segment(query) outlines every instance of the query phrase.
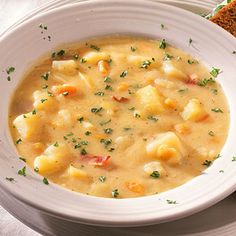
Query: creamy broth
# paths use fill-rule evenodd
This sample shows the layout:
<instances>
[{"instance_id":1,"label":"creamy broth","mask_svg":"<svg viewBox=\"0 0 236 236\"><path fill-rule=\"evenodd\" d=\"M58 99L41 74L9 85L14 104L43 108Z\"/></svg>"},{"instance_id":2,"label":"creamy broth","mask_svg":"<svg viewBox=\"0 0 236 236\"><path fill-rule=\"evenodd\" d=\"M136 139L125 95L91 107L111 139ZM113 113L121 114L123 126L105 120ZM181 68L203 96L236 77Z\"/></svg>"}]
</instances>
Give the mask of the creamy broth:
<instances>
[{"instance_id":1,"label":"creamy broth","mask_svg":"<svg viewBox=\"0 0 236 236\"><path fill-rule=\"evenodd\" d=\"M225 96L220 85L215 81L219 70L214 67L211 72L200 62L182 51L171 46L164 40L159 41L142 38L119 36L110 36L86 41L60 48L50 55L35 63L15 92L11 105L9 122L12 136L20 156L25 159L27 164L40 174L51 181L71 190L91 195L103 197L125 198L149 195L163 192L183 184L198 175L218 157L226 139L229 125L229 112Z\"/></svg>"}]
</instances>

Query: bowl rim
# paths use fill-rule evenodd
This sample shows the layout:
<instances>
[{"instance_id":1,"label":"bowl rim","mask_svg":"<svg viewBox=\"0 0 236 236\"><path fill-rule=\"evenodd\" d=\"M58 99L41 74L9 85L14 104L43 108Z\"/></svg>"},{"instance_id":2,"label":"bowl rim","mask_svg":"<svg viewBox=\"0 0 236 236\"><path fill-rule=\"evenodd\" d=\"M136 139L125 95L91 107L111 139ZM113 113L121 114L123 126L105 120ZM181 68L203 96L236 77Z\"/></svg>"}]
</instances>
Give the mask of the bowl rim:
<instances>
[{"instance_id":1,"label":"bowl rim","mask_svg":"<svg viewBox=\"0 0 236 236\"><path fill-rule=\"evenodd\" d=\"M139 220L135 219L131 219L127 222L122 219L111 220L107 218L107 220L94 219L88 218L83 217L73 216L69 213L65 212L60 212L48 206L39 204L32 199L27 198L26 196L18 193L12 190L8 185L1 181L0 182L0 186L4 191L8 193L16 199L22 202L46 213L60 218L92 225L126 226L149 225L157 222L159 223L181 218L200 211L216 203L236 190L236 180L232 179L231 181L228 181L228 185L222 191L218 190L218 195L213 196L207 201L203 201L188 208L179 210L172 214L166 218L160 219L160 217L153 218L153 217L150 218L146 217ZM17 30L31 22L41 18L42 17L55 13L59 13L62 11L68 10L74 6L74 5L78 6L82 5L90 7L97 4L110 4L115 2L123 5L128 4L134 4L145 5L151 7L161 7L170 10L175 11L180 14L184 13L187 16L197 19L198 16L194 16L194 14L182 9L172 6L168 6L162 3L154 2L150 0L146 1L140 0L115 0L111 1L107 0L90 0L92 1L79 2L60 7L38 15L17 26L15 29L2 36L0 39L0 45L1 41L9 37ZM230 41L234 39L232 35L227 32L219 27L212 24L212 23L205 21L205 25L214 30L219 32L226 38ZM117 202L115 201L124 202L131 199L106 199L106 201ZM89 196L85 196L88 198L93 198L97 200L97 197ZM149 198L149 196L141 198ZM201 20L198 18L199 22Z\"/></svg>"}]
</instances>

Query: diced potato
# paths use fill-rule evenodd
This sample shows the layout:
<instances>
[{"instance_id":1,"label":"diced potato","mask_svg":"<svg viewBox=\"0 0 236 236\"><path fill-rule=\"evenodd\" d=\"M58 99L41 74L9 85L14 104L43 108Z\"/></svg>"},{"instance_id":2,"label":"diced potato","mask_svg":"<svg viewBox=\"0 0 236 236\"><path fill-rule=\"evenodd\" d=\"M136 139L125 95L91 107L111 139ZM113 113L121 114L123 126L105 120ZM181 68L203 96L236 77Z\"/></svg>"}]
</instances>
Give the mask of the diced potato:
<instances>
[{"instance_id":1,"label":"diced potato","mask_svg":"<svg viewBox=\"0 0 236 236\"><path fill-rule=\"evenodd\" d=\"M129 87L129 84L125 82L121 82L117 87L117 90L120 92L127 91Z\"/></svg>"},{"instance_id":2,"label":"diced potato","mask_svg":"<svg viewBox=\"0 0 236 236\"><path fill-rule=\"evenodd\" d=\"M203 120L207 115L207 114L202 103L197 99L191 99L185 107L181 115L184 120L197 121Z\"/></svg>"},{"instance_id":3,"label":"diced potato","mask_svg":"<svg viewBox=\"0 0 236 236\"><path fill-rule=\"evenodd\" d=\"M94 90L95 86L93 79L88 76L83 74L79 72L80 79L84 82L87 87L93 90Z\"/></svg>"},{"instance_id":4,"label":"diced potato","mask_svg":"<svg viewBox=\"0 0 236 236\"><path fill-rule=\"evenodd\" d=\"M178 123L180 124L176 124L174 127L174 128L178 133L183 134L188 134L190 132L190 128L187 124L183 123Z\"/></svg>"},{"instance_id":5,"label":"diced potato","mask_svg":"<svg viewBox=\"0 0 236 236\"><path fill-rule=\"evenodd\" d=\"M57 101L52 97L48 96L48 94L47 93L42 91L36 90L33 94L34 101L33 106L38 110L43 110L52 111L56 109L57 105Z\"/></svg>"},{"instance_id":6,"label":"diced potato","mask_svg":"<svg viewBox=\"0 0 236 236\"><path fill-rule=\"evenodd\" d=\"M54 70L61 73L69 75L73 75L77 73L77 67L78 67L76 62L73 60L63 60L59 61L54 61L52 62L52 66L53 70Z\"/></svg>"},{"instance_id":7,"label":"diced potato","mask_svg":"<svg viewBox=\"0 0 236 236\"><path fill-rule=\"evenodd\" d=\"M178 69L173 65L171 61L164 61L163 64L163 70L165 74L167 77L168 78L173 79L171 78L175 79L179 79L183 80L187 79L187 75Z\"/></svg>"},{"instance_id":8,"label":"diced potato","mask_svg":"<svg viewBox=\"0 0 236 236\"><path fill-rule=\"evenodd\" d=\"M144 165L144 169L143 167L145 173L149 176L155 171L158 171L160 175L160 177L162 177L166 175L167 173L165 169L161 163L157 161L153 161L151 162L150 162Z\"/></svg>"},{"instance_id":9,"label":"diced potato","mask_svg":"<svg viewBox=\"0 0 236 236\"><path fill-rule=\"evenodd\" d=\"M124 150L130 146L130 145L133 141L133 139L129 136L118 136L115 140L115 142L118 148Z\"/></svg>"},{"instance_id":10,"label":"diced potato","mask_svg":"<svg viewBox=\"0 0 236 236\"><path fill-rule=\"evenodd\" d=\"M98 67L99 73L100 71L103 76L107 75L109 67L109 66L108 62L104 60L100 60L98 63Z\"/></svg>"},{"instance_id":11,"label":"diced potato","mask_svg":"<svg viewBox=\"0 0 236 236\"><path fill-rule=\"evenodd\" d=\"M101 60L109 60L109 55L107 53L101 52L90 52L88 53L83 57L86 61L87 63L96 64Z\"/></svg>"},{"instance_id":12,"label":"diced potato","mask_svg":"<svg viewBox=\"0 0 236 236\"><path fill-rule=\"evenodd\" d=\"M59 111L57 116L55 120L54 119L52 123L56 126L59 127L64 127L72 125L72 122L73 124L75 120L73 116L72 118L71 112L67 109L63 109Z\"/></svg>"},{"instance_id":13,"label":"diced potato","mask_svg":"<svg viewBox=\"0 0 236 236\"><path fill-rule=\"evenodd\" d=\"M93 183L91 186L90 193L91 195L103 197L111 197L112 195L111 196L111 191L112 191L109 185L105 183Z\"/></svg>"},{"instance_id":14,"label":"diced potato","mask_svg":"<svg viewBox=\"0 0 236 236\"><path fill-rule=\"evenodd\" d=\"M217 155L218 154L214 151L216 150L210 150L204 147L201 147L197 148L198 158L203 161L208 160L213 160Z\"/></svg>"},{"instance_id":15,"label":"diced potato","mask_svg":"<svg viewBox=\"0 0 236 236\"><path fill-rule=\"evenodd\" d=\"M176 109L177 105L175 101L174 100L170 98L166 98L164 101L165 105L170 108L175 109Z\"/></svg>"},{"instance_id":16,"label":"diced potato","mask_svg":"<svg viewBox=\"0 0 236 236\"><path fill-rule=\"evenodd\" d=\"M125 184L127 188L131 191L135 193L144 194L145 190L144 186L142 184L135 182L126 182Z\"/></svg>"},{"instance_id":17,"label":"diced potato","mask_svg":"<svg viewBox=\"0 0 236 236\"><path fill-rule=\"evenodd\" d=\"M64 144L58 143L58 145L57 146L53 145L50 146L45 150L44 154L39 156L35 158L34 163L34 168L37 169L40 174L44 174L49 175L56 172L64 169L70 162L72 158L72 156L70 152L68 147Z\"/></svg>"},{"instance_id":18,"label":"diced potato","mask_svg":"<svg viewBox=\"0 0 236 236\"><path fill-rule=\"evenodd\" d=\"M108 115L114 116L117 109L117 107L115 103L113 102L106 101L102 102L101 106L105 109Z\"/></svg>"},{"instance_id":19,"label":"diced potato","mask_svg":"<svg viewBox=\"0 0 236 236\"><path fill-rule=\"evenodd\" d=\"M95 130L96 128L93 124L87 121L83 121L82 124L83 128L84 128L89 131Z\"/></svg>"},{"instance_id":20,"label":"diced potato","mask_svg":"<svg viewBox=\"0 0 236 236\"><path fill-rule=\"evenodd\" d=\"M24 139L31 140L37 140L39 137L42 131L42 123L40 117L38 113L34 114L31 113L23 114L15 118L15 119L13 122L13 123L21 137Z\"/></svg>"},{"instance_id":21,"label":"diced potato","mask_svg":"<svg viewBox=\"0 0 236 236\"><path fill-rule=\"evenodd\" d=\"M155 80L155 84L158 86L169 89L175 88L175 84L173 82L166 79L161 79L159 78Z\"/></svg>"},{"instance_id":22,"label":"diced potato","mask_svg":"<svg viewBox=\"0 0 236 236\"><path fill-rule=\"evenodd\" d=\"M134 66L139 67L141 66L143 61L148 61L146 60L152 61L151 58L145 56L137 55L128 55L127 58L127 62Z\"/></svg>"},{"instance_id":23,"label":"diced potato","mask_svg":"<svg viewBox=\"0 0 236 236\"><path fill-rule=\"evenodd\" d=\"M164 110L163 105L162 99L156 88L150 85L147 86L138 90L136 94L138 98L141 105L142 105L142 109L144 112L144 113L146 116L151 115L158 114L162 112Z\"/></svg>"},{"instance_id":24,"label":"diced potato","mask_svg":"<svg viewBox=\"0 0 236 236\"><path fill-rule=\"evenodd\" d=\"M81 169L75 167L71 165L70 166L68 169L68 171L69 175L78 179L86 179L88 176L87 172Z\"/></svg>"},{"instance_id":25,"label":"diced potato","mask_svg":"<svg viewBox=\"0 0 236 236\"><path fill-rule=\"evenodd\" d=\"M182 144L180 140L176 134L172 132L165 132L167 133L162 133L156 136L156 138L152 140L147 144L146 149L148 155L155 158L166 161L171 164L179 164L184 156L185 155L185 151Z\"/></svg>"}]
</instances>

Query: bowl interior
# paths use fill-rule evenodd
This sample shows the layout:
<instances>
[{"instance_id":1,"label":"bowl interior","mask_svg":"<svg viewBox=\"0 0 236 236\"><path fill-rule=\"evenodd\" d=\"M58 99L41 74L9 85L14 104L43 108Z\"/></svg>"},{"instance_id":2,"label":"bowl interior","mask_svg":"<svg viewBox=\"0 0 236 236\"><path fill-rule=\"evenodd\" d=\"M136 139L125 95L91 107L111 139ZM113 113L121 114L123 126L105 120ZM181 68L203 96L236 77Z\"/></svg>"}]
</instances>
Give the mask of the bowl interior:
<instances>
[{"instance_id":1,"label":"bowl interior","mask_svg":"<svg viewBox=\"0 0 236 236\"><path fill-rule=\"evenodd\" d=\"M172 190L153 196L131 199L109 199L93 197L71 192L53 184L47 186L42 184L42 179L28 168L26 177L17 176L17 171L25 165L18 158L8 130L8 109L12 94L24 73L36 59L61 44L73 42L91 37L112 34L130 34L160 39L164 38L172 45L202 60L210 68L214 66L224 71L219 75L218 80L222 86L228 99L231 121L236 120L236 109L235 105L236 95L234 91L236 84L236 64L235 55L231 53L236 49L236 41L231 35L201 17L180 9L149 1L101 0L95 1L83 2L66 6L47 12L27 21L0 39L0 49L1 55L0 68L4 70L0 72L0 93L4 99L0 99L0 107L1 111L0 118L0 168L1 172L0 185L9 195L27 204L59 217L88 224L119 226L143 225L162 222L180 218L201 210L219 201L235 190L236 184L236 163L232 162L232 158L236 153L236 148L234 144L236 126L235 122L231 122L228 138L219 158L201 175L181 186ZM11 81L6 80L7 75L5 69L11 66L16 68ZM12 183L5 181L5 177L13 177L17 181ZM167 204L166 199L174 200L179 204L173 205ZM42 30L39 26L40 24L47 25L47 30ZM161 24L165 24L165 29L161 30ZM189 38L194 42L189 46ZM219 170L224 170L223 175Z\"/></svg>"}]
</instances>

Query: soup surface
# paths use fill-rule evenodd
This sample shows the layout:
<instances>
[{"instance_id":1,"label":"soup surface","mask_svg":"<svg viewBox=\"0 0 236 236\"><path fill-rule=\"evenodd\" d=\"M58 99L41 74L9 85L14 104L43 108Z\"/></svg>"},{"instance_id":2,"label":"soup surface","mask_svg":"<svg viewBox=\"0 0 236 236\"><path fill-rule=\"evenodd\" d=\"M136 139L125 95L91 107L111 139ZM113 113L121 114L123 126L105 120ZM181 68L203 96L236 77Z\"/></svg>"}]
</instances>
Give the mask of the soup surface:
<instances>
[{"instance_id":1,"label":"soup surface","mask_svg":"<svg viewBox=\"0 0 236 236\"><path fill-rule=\"evenodd\" d=\"M142 196L160 193L180 185L198 175L217 158L227 136L229 121L229 113L225 96L220 85L215 80L220 70L214 67L210 72L203 64L182 51L171 46L164 39L159 41L142 38L117 36L93 39L60 48L48 56L40 60L29 71L15 93L11 104L9 122L12 136L20 156L27 164L44 177L44 183L48 184L47 179L69 189L83 193L102 197L125 198Z\"/></svg>"}]
</instances>

